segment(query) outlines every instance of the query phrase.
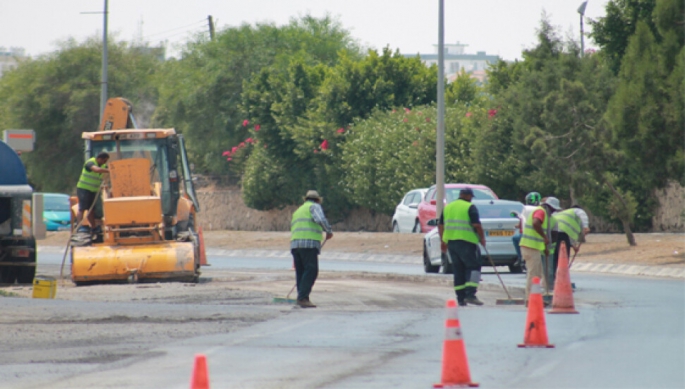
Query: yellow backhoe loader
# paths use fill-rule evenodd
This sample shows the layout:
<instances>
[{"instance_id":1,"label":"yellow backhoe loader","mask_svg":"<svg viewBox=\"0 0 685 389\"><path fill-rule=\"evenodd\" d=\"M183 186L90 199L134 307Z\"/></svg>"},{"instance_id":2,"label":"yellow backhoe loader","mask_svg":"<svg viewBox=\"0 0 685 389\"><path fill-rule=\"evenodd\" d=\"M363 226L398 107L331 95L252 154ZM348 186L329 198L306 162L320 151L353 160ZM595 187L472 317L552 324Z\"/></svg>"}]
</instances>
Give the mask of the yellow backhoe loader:
<instances>
[{"instance_id":1,"label":"yellow backhoe loader","mask_svg":"<svg viewBox=\"0 0 685 389\"><path fill-rule=\"evenodd\" d=\"M139 129L133 116L131 103L124 98L111 98L107 102L98 132L83 132L86 160L104 151L111 155L108 164L110 174L106 175L100 194L102 201L102 219L101 234L94 239L90 233L86 239L72 239L71 256L71 280L78 285L107 281L126 281L133 282L169 280L197 282L200 274L200 265L207 265L202 235L197 216L200 208L194 189L183 137L172 129Z\"/></svg>"}]
</instances>

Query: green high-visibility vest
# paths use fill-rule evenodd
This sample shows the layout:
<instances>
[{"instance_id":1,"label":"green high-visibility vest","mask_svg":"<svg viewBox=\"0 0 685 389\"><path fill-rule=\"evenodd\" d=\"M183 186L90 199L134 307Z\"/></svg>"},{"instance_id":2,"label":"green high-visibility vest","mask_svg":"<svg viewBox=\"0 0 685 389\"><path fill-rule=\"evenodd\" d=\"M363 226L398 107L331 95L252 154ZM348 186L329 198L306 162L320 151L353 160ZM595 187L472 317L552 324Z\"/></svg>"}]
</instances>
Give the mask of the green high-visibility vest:
<instances>
[{"instance_id":1,"label":"green high-visibility vest","mask_svg":"<svg viewBox=\"0 0 685 389\"><path fill-rule=\"evenodd\" d=\"M470 207L474 205L469 202L461 199L452 202L446 206L443 212L444 224L443 241L446 243L451 240L462 240L476 244L479 244L479 238L471 224L468 212Z\"/></svg>"},{"instance_id":2,"label":"green high-visibility vest","mask_svg":"<svg viewBox=\"0 0 685 389\"><path fill-rule=\"evenodd\" d=\"M313 240L322 241L323 239L322 233L323 229L319 224L314 221L310 209L313 203L308 201L307 201L295 211L292 218L291 227L291 240Z\"/></svg>"},{"instance_id":3,"label":"green high-visibility vest","mask_svg":"<svg viewBox=\"0 0 685 389\"><path fill-rule=\"evenodd\" d=\"M573 241L577 241L580 235L582 228L582 222L573 209L568 209L563 211L554 213L551 217L555 227L558 231L566 233Z\"/></svg>"},{"instance_id":4,"label":"green high-visibility vest","mask_svg":"<svg viewBox=\"0 0 685 389\"><path fill-rule=\"evenodd\" d=\"M96 157L94 157L87 160L84 164L81 175L77 184L77 188L84 189L93 192L97 192L99 189L102 182L102 174L86 170L86 166L89 162L93 162L97 166L101 168L105 168L108 166L106 164L98 165Z\"/></svg>"},{"instance_id":5,"label":"green high-visibility vest","mask_svg":"<svg viewBox=\"0 0 685 389\"><path fill-rule=\"evenodd\" d=\"M533 214L538 210L542 210L546 213L545 209L541 206L536 208L536 210L528 216L521 238L520 242L520 246L540 250L541 252L545 250L544 238L540 236L537 232L533 227ZM548 222L549 216L548 214L542 225L542 228L546 233L549 240L551 233L551 228L548 228L552 225Z\"/></svg>"}]
</instances>

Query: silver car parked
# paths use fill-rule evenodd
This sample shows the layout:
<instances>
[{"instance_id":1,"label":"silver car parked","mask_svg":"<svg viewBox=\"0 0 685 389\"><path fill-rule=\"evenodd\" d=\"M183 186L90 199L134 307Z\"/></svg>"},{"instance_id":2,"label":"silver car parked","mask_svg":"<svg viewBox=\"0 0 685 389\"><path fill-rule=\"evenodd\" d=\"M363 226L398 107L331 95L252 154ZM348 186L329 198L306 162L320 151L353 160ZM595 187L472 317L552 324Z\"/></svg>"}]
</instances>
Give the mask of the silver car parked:
<instances>
[{"instance_id":1,"label":"silver car parked","mask_svg":"<svg viewBox=\"0 0 685 389\"><path fill-rule=\"evenodd\" d=\"M521 273L523 269L520 259L516 251L512 238L519 233L519 219L516 215L520 214L525 206L520 202L505 200L478 200L474 198L472 202L478 209L480 219L485 235L488 252L496 266L508 266L511 273ZM452 266L447 255L441 252L440 238L437 227L424 235L423 261L425 273L436 273L440 270L444 273L452 273ZM485 249L480 245L482 266L491 266L490 262L485 255ZM429 222L429 225L437 226L438 219L434 219Z\"/></svg>"}]
</instances>

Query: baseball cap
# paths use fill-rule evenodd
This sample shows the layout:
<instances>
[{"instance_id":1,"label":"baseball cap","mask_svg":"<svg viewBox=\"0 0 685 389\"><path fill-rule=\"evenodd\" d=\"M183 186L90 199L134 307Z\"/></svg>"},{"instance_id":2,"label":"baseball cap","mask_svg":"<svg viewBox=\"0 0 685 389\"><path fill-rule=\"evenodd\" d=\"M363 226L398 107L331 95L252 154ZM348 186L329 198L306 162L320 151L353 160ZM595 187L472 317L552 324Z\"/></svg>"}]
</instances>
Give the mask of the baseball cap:
<instances>
[{"instance_id":1,"label":"baseball cap","mask_svg":"<svg viewBox=\"0 0 685 389\"><path fill-rule=\"evenodd\" d=\"M464 189L460 189L460 195L464 194L465 195L470 195L474 197L475 197L473 190L470 188L462 188Z\"/></svg>"}]
</instances>

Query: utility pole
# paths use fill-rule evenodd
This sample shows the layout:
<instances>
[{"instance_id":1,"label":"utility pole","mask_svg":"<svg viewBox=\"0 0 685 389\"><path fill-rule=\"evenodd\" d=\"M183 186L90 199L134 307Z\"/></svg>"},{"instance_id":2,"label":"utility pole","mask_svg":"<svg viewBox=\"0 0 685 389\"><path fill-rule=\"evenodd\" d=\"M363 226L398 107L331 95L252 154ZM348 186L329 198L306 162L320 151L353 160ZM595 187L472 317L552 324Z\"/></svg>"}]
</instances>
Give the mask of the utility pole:
<instances>
[{"instance_id":1,"label":"utility pole","mask_svg":"<svg viewBox=\"0 0 685 389\"><path fill-rule=\"evenodd\" d=\"M101 87L100 110L100 124L102 121L102 117L107 99L108 93L108 48L107 44L108 26L108 0L104 0L103 27L103 43L102 64Z\"/></svg>"},{"instance_id":2,"label":"utility pole","mask_svg":"<svg viewBox=\"0 0 685 389\"><path fill-rule=\"evenodd\" d=\"M206 18L208 18L209 32L211 41L212 40L214 40L215 35L215 31L214 26L213 19L211 15L210 15Z\"/></svg>"},{"instance_id":3,"label":"utility pole","mask_svg":"<svg viewBox=\"0 0 685 389\"><path fill-rule=\"evenodd\" d=\"M580 15L580 33L581 53L581 57L584 57L584 27L583 23L584 15L587 4L588 1L584 1L580 6L577 11Z\"/></svg>"},{"instance_id":4,"label":"utility pole","mask_svg":"<svg viewBox=\"0 0 685 389\"><path fill-rule=\"evenodd\" d=\"M439 26L438 49L438 72L437 99L438 109L437 128L436 151L436 217L439 218L441 216L444 205L444 138L445 131L444 118L445 114L444 77L445 73L444 68L444 0L439 0Z\"/></svg>"}]
</instances>

